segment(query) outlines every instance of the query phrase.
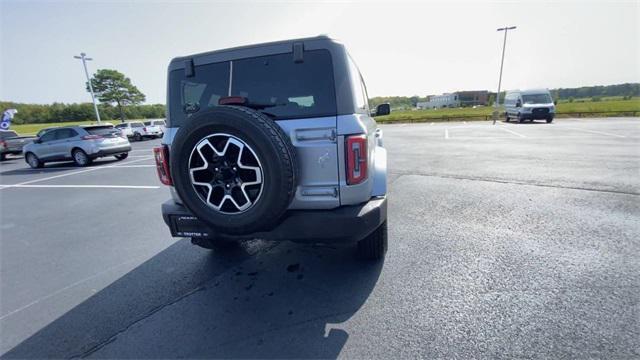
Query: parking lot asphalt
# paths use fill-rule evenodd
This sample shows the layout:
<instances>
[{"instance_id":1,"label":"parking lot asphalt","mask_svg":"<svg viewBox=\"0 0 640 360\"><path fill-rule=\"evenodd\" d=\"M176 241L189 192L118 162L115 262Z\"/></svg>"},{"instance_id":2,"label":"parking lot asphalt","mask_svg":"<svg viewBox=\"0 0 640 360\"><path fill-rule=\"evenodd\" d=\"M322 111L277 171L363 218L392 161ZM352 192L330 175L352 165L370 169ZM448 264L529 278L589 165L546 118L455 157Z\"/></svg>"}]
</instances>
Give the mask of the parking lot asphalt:
<instances>
[{"instance_id":1,"label":"parking lot asphalt","mask_svg":"<svg viewBox=\"0 0 640 360\"><path fill-rule=\"evenodd\" d=\"M160 216L160 204L170 196L155 175L151 149L158 140L135 143L130 157L123 161L102 160L87 168L77 168L67 163L32 171L19 157L0 164L0 352L4 358L180 358L308 358L503 357L640 358L640 118L595 119L560 119L553 123L513 124L486 122L382 125L389 156L389 251L383 264L356 260L354 248L255 241L213 252L193 246L187 239L172 239Z\"/></svg>"}]
</instances>

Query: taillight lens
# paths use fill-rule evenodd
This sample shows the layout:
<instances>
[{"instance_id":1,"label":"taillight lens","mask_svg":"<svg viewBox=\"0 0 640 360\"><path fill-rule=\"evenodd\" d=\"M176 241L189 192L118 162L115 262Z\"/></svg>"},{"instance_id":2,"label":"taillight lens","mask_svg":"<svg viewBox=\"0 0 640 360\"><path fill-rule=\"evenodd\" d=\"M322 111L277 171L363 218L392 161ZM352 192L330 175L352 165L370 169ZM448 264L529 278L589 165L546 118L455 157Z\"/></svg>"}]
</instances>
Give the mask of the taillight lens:
<instances>
[{"instance_id":1,"label":"taillight lens","mask_svg":"<svg viewBox=\"0 0 640 360\"><path fill-rule=\"evenodd\" d=\"M87 135L82 137L83 140L96 140L103 139L103 137L99 135Z\"/></svg>"},{"instance_id":2,"label":"taillight lens","mask_svg":"<svg viewBox=\"0 0 640 360\"><path fill-rule=\"evenodd\" d=\"M158 175L160 180L162 184L167 185L172 185L172 181L170 173L169 160L169 147L166 145L161 145L153 149L156 166Z\"/></svg>"},{"instance_id":3,"label":"taillight lens","mask_svg":"<svg viewBox=\"0 0 640 360\"><path fill-rule=\"evenodd\" d=\"M7 145L5 141L0 140L0 147L3 148L7 148Z\"/></svg>"},{"instance_id":4,"label":"taillight lens","mask_svg":"<svg viewBox=\"0 0 640 360\"><path fill-rule=\"evenodd\" d=\"M143 131L146 132L147 130L147 128L145 127L143 127Z\"/></svg>"},{"instance_id":5,"label":"taillight lens","mask_svg":"<svg viewBox=\"0 0 640 360\"><path fill-rule=\"evenodd\" d=\"M364 181L367 177L368 152L367 149L367 139L366 135L363 134L359 135L353 135L346 138L346 155L347 165L346 170L347 174L347 184L350 185L358 184Z\"/></svg>"}]
</instances>

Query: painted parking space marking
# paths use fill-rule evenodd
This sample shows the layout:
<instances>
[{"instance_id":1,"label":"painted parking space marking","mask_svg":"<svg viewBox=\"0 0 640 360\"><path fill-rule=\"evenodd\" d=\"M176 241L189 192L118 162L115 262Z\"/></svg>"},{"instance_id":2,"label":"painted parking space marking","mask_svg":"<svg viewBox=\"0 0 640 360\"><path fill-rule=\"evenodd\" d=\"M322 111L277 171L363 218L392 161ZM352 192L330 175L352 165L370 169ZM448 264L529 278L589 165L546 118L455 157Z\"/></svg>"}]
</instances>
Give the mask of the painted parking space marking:
<instances>
[{"instance_id":1,"label":"painted parking space marking","mask_svg":"<svg viewBox=\"0 0 640 360\"><path fill-rule=\"evenodd\" d=\"M138 259L132 259L111 267L92 275L68 285L38 299L34 300L29 303L11 311L0 316L0 320L3 320L8 317L14 314L22 311L34 305L68 290L81 284L106 274L128 264L134 263Z\"/></svg>"},{"instance_id":2,"label":"painted parking space marking","mask_svg":"<svg viewBox=\"0 0 640 360\"><path fill-rule=\"evenodd\" d=\"M116 166L111 167L113 168L154 168L157 166L155 165L118 165Z\"/></svg>"},{"instance_id":3,"label":"painted parking space marking","mask_svg":"<svg viewBox=\"0 0 640 360\"><path fill-rule=\"evenodd\" d=\"M25 188L103 188L126 189L157 189L161 186L131 185L87 185L79 184L75 185L67 184L60 185L60 184L49 185L35 184L30 184L26 185L0 185L0 187Z\"/></svg>"},{"instance_id":4,"label":"painted parking space marking","mask_svg":"<svg viewBox=\"0 0 640 360\"><path fill-rule=\"evenodd\" d=\"M113 168L118 166L116 165L109 165L111 166L96 167L57 175L43 178L36 179L15 184L8 184L0 186L0 190L18 186L21 185L27 185L44 181L46 181L63 177L85 173L94 171L106 168ZM143 158L129 161L124 163L118 164L120 166L133 163L147 160L152 159L151 155Z\"/></svg>"},{"instance_id":5,"label":"painted parking space marking","mask_svg":"<svg viewBox=\"0 0 640 360\"><path fill-rule=\"evenodd\" d=\"M565 127L565 128L579 131L596 134L621 138L626 138L626 136L605 132L593 130L584 129L572 127Z\"/></svg>"},{"instance_id":6,"label":"painted parking space marking","mask_svg":"<svg viewBox=\"0 0 640 360\"><path fill-rule=\"evenodd\" d=\"M522 138L526 138L526 136L515 131L511 130L504 126L500 126L499 128L510 133Z\"/></svg>"}]
</instances>

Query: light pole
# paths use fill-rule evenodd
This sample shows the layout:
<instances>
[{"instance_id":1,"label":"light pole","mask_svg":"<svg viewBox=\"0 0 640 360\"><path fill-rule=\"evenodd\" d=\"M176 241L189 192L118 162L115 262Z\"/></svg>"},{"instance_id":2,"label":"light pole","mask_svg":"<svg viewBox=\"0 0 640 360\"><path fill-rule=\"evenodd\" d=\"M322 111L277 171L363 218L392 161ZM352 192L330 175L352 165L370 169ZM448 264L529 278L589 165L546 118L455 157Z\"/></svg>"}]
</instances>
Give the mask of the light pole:
<instances>
[{"instance_id":1,"label":"light pole","mask_svg":"<svg viewBox=\"0 0 640 360\"><path fill-rule=\"evenodd\" d=\"M516 26L512 26L510 27L498 28L497 31L504 31L504 36L502 54L499 78L498 88L494 105L493 124L495 125L498 115L498 111L499 99L501 88L501 83L503 68L504 58L506 45L507 35L508 31L511 30L516 29Z\"/></svg>"},{"instance_id":2,"label":"light pole","mask_svg":"<svg viewBox=\"0 0 640 360\"><path fill-rule=\"evenodd\" d=\"M83 52L78 56L74 56L74 58L83 60L82 61L85 73L89 87L95 111L98 124L102 123L101 122L101 121L96 101L91 82L87 68L86 61L90 61L94 59L88 58L84 52Z\"/></svg>"}]
</instances>

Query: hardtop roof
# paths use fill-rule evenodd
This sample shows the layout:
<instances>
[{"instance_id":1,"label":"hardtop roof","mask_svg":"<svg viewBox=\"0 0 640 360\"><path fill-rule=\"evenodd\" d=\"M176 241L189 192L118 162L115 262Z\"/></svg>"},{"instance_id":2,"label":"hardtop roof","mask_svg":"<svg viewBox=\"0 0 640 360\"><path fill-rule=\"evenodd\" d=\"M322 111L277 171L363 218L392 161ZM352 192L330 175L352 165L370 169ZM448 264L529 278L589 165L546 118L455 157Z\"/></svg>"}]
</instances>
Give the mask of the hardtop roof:
<instances>
[{"instance_id":1,"label":"hardtop roof","mask_svg":"<svg viewBox=\"0 0 640 360\"><path fill-rule=\"evenodd\" d=\"M185 61L192 60L196 66L202 64L217 62L222 62L231 60L277 54L292 52L293 43L303 43L305 50L311 50L324 48L333 52L338 48L343 48L342 44L326 35L318 35L320 36L284 40L254 44L215 50L176 57L172 59L169 65L169 71L184 68L185 66Z\"/></svg>"}]
</instances>

